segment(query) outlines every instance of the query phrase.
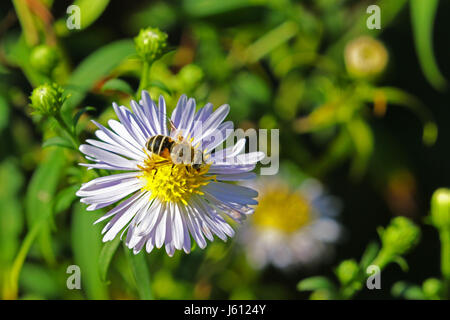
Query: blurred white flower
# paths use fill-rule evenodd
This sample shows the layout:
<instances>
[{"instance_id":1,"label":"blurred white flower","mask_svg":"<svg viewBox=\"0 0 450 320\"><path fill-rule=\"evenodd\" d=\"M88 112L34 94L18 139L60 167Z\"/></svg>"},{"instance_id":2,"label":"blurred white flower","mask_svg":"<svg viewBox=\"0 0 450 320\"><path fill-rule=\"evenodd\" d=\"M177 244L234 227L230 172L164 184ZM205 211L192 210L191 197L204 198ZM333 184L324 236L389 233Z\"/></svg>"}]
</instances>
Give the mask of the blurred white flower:
<instances>
[{"instance_id":1,"label":"blurred white flower","mask_svg":"<svg viewBox=\"0 0 450 320\"><path fill-rule=\"evenodd\" d=\"M310 179L305 180L296 190L292 190L287 184L278 178L261 177L250 186L259 191L258 204L248 224L242 230L239 238L244 247L250 263L257 268L262 268L270 264L282 269L293 267L311 267L332 257L334 244L341 237L342 227L335 219L340 211L340 201L335 197L326 194L318 180Z\"/></svg>"}]
</instances>

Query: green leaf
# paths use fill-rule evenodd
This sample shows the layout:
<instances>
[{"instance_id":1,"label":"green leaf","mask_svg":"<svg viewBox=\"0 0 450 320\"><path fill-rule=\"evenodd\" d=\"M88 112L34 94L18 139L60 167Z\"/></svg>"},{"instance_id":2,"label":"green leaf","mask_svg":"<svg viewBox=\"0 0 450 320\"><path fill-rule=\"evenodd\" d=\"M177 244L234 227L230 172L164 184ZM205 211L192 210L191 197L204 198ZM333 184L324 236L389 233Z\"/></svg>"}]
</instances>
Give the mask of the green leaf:
<instances>
[{"instance_id":1,"label":"green leaf","mask_svg":"<svg viewBox=\"0 0 450 320\"><path fill-rule=\"evenodd\" d=\"M25 205L28 223L31 229L42 217L51 217L52 208L51 204L61 177L62 171L65 164L65 156L61 148L55 148L50 151L35 171L28 186L25 201ZM41 251L48 263L54 263L55 259L51 245L50 224L51 218L47 218L48 220L41 229L38 237Z\"/></svg>"},{"instance_id":2,"label":"green leaf","mask_svg":"<svg viewBox=\"0 0 450 320\"><path fill-rule=\"evenodd\" d=\"M352 148L350 136L346 130L342 130L334 139L320 160L312 164L311 172L314 172L314 175L319 176L323 175L332 168L343 162L347 158L351 148Z\"/></svg>"},{"instance_id":3,"label":"green leaf","mask_svg":"<svg viewBox=\"0 0 450 320\"><path fill-rule=\"evenodd\" d=\"M75 150L75 149L72 143L66 139L65 138L56 136L57 137L54 137L50 138L43 142L42 147L43 148L44 148L52 146L57 146L61 147Z\"/></svg>"},{"instance_id":4,"label":"green leaf","mask_svg":"<svg viewBox=\"0 0 450 320\"><path fill-rule=\"evenodd\" d=\"M317 277L312 277L301 280L297 285L297 289L300 291L312 291L320 289L327 289L333 291L335 291L335 286L330 280L325 277L321 276L315 276Z\"/></svg>"},{"instance_id":5,"label":"green leaf","mask_svg":"<svg viewBox=\"0 0 450 320\"><path fill-rule=\"evenodd\" d=\"M239 95L242 95L252 103L266 104L270 101L271 97L270 87L268 85L262 78L254 74L245 72L241 72L235 79L234 88Z\"/></svg>"},{"instance_id":6,"label":"green leaf","mask_svg":"<svg viewBox=\"0 0 450 320\"><path fill-rule=\"evenodd\" d=\"M169 94L170 95L172 95L172 91L162 82L158 80L151 80L153 81L149 81L148 87L156 87Z\"/></svg>"},{"instance_id":7,"label":"green leaf","mask_svg":"<svg viewBox=\"0 0 450 320\"><path fill-rule=\"evenodd\" d=\"M57 279L50 269L36 264L27 263L23 267L19 280L20 286L25 292L34 294L38 294L46 298L57 298L61 293L61 289L65 290L64 289L57 280Z\"/></svg>"},{"instance_id":8,"label":"green leaf","mask_svg":"<svg viewBox=\"0 0 450 320\"><path fill-rule=\"evenodd\" d=\"M35 21L34 23L33 15L31 11L31 6L25 2L18 0L12 0L13 6L14 4L15 13L19 21L25 38L30 45L36 45L39 40L38 30Z\"/></svg>"},{"instance_id":9,"label":"green leaf","mask_svg":"<svg viewBox=\"0 0 450 320\"><path fill-rule=\"evenodd\" d=\"M417 116L422 123L423 127L423 131L422 140L424 144L429 146L434 144L438 136L438 128L434 119L433 115L421 101L413 95L410 94L400 89L393 87L379 87L375 89L371 88L366 92L361 94L361 98L368 102L372 102L375 94L378 93L384 95L388 103L398 105L407 108Z\"/></svg>"},{"instance_id":10,"label":"green leaf","mask_svg":"<svg viewBox=\"0 0 450 320\"><path fill-rule=\"evenodd\" d=\"M9 69L8 69L2 65L0 65L0 74L8 74L10 73Z\"/></svg>"},{"instance_id":11,"label":"green leaf","mask_svg":"<svg viewBox=\"0 0 450 320\"><path fill-rule=\"evenodd\" d=\"M248 47L246 54L247 54L247 58L250 63L254 63L256 62L282 44L288 41L295 36L296 36L299 30L299 27L297 23L292 21L286 21L264 35Z\"/></svg>"},{"instance_id":12,"label":"green leaf","mask_svg":"<svg viewBox=\"0 0 450 320\"><path fill-rule=\"evenodd\" d=\"M73 119L72 124L74 130L75 132L76 125L77 125L80 118L85 112L91 111L95 111L97 109L94 107L89 106L84 108L83 108L76 113Z\"/></svg>"},{"instance_id":13,"label":"green leaf","mask_svg":"<svg viewBox=\"0 0 450 320\"><path fill-rule=\"evenodd\" d=\"M9 63L19 66L31 84L35 87L49 80L48 78L38 72L31 66L30 61L30 56L31 48L27 44L23 36L18 36L15 34L7 34L4 39L2 47L6 58Z\"/></svg>"},{"instance_id":14,"label":"green leaf","mask_svg":"<svg viewBox=\"0 0 450 320\"><path fill-rule=\"evenodd\" d=\"M24 263L27 255L35 239L39 234L39 232L43 226L47 225L47 219L49 219L51 215L51 210L45 213L48 215L38 217L37 221L34 224L29 230L26 235L22 242L19 250L15 258L10 271L5 279L6 280L6 284L4 292L5 296L11 299L17 299L18 291L18 283L21 270Z\"/></svg>"},{"instance_id":15,"label":"green leaf","mask_svg":"<svg viewBox=\"0 0 450 320\"><path fill-rule=\"evenodd\" d=\"M71 205L77 197L75 193L77 192L80 187L79 185L74 185L72 186L66 187L66 188L60 191L59 191L54 200L54 214L56 214L69 209Z\"/></svg>"},{"instance_id":16,"label":"green leaf","mask_svg":"<svg viewBox=\"0 0 450 320\"><path fill-rule=\"evenodd\" d=\"M99 270L102 281L106 281L108 269L111 261L117 249L120 242L120 237L117 236L116 238L111 241L109 241L104 244L99 257Z\"/></svg>"},{"instance_id":17,"label":"green leaf","mask_svg":"<svg viewBox=\"0 0 450 320\"><path fill-rule=\"evenodd\" d=\"M135 254L125 245L123 245L128 262L132 269L137 289L140 299L145 300L152 300L152 295L150 279L148 271L148 267L145 258L145 252L140 252L139 254Z\"/></svg>"},{"instance_id":18,"label":"green leaf","mask_svg":"<svg viewBox=\"0 0 450 320\"><path fill-rule=\"evenodd\" d=\"M80 30L84 30L97 20L108 6L110 0L77 0L72 4L79 7L80 11ZM72 32L66 27L66 21L69 16L65 16L65 17L59 20L55 24L55 28L59 36L64 36L68 35ZM79 29L73 29L76 31Z\"/></svg>"},{"instance_id":19,"label":"green leaf","mask_svg":"<svg viewBox=\"0 0 450 320\"><path fill-rule=\"evenodd\" d=\"M178 6L173 6L172 4L160 1L158 2L151 2L144 6L140 6L140 9L135 11L126 21L128 28L126 29L137 34L141 28L148 27L150 20L151 22L151 26L159 28L161 30L169 30L178 22L177 17L179 10Z\"/></svg>"},{"instance_id":20,"label":"green leaf","mask_svg":"<svg viewBox=\"0 0 450 320\"><path fill-rule=\"evenodd\" d=\"M6 128L9 122L9 106L6 100L3 96L0 95L0 132L5 128Z\"/></svg>"},{"instance_id":21,"label":"green leaf","mask_svg":"<svg viewBox=\"0 0 450 320\"><path fill-rule=\"evenodd\" d=\"M392 262L397 263L395 264L399 265L403 272L407 272L409 269L409 267L406 260L402 257L401 256L397 256L392 259Z\"/></svg>"},{"instance_id":22,"label":"green leaf","mask_svg":"<svg viewBox=\"0 0 450 320\"><path fill-rule=\"evenodd\" d=\"M68 124L71 122L69 117L71 116L74 109L84 98L86 94L94 85L98 81L107 75L126 58L135 53L135 50L133 40L120 40L109 44L99 49L82 61L72 74L66 86L66 92L71 95L70 97L63 106L62 111L64 117Z\"/></svg>"},{"instance_id":23,"label":"green leaf","mask_svg":"<svg viewBox=\"0 0 450 320\"><path fill-rule=\"evenodd\" d=\"M72 227L71 231L72 237L72 246L75 263L80 267L81 273L82 287L87 297L90 299L100 300L108 298L107 289L100 277L99 270L99 259L101 247L101 226L92 224L102 213L97 213L87 212L84 205L77 202L74 206L72 216Z\"/></svg>"},{"instance_id":24,"label":"green leaf","mask_svg":"<svg viewBox=\"0 0 450 320\"><path fill-rule=\"evenodd\" d=\"M5 159L0 165L0 181L3 181L0 185L0 284L2 281L2 275L8 268L10 266L19 246L19 241L23 226L23 220L22 204L18 197L24 181L22 174L18 167L12 159Z\"/></svg>"},{"instance_id":25,"label":"green leaf","mask_svg":"<svg viewBox=\"0 0 450 320\"><path fill-rule=\"evenodd\" d=\"M226 13L231 11L254 6L259 3L251 0L229 0L225 1L221 0L183 0L183 8L188 15L195 17L202 17Z\"/></svg>"},{"instance_id":26,"label":"green leaf","mask_svg":"<svg viewBox=\"0 0 450 320\"><path fill-rule=\"evenodd\" d=\"M376 242L375 241L370 243L369 244L366 248L361 259L360 264L361 268L365 270L373 261L376 257L380 249L380 245Z\"/></svg>"},{"instance_id":27,"label":"green leaf","mask_svg":"<svg viewBox=\"0 0 450 320\"><path fill-rule=\"evenodd\" d=\"M427 145L433 145L437 139L438 134L438 130L433 116L427 108L422 102L412 95L399 89L391 87L378 88L386 95L387 102L397 104L408 108L417 115L418 118L422 121L423 125L423 142Z\"/></svg>"},{"instance_id":28,"label":"green leaf","mask_svg":"<svg viewBox=\"0 0 450 320\"><path fill-rule=\"evenodd\" d=\"M27 192L25 198L26 217L29 225L29 229L21 244L20 248L14 259L10 272L6 278L7 282L6 287L5 294L12 299L17 298L18 286L18 282L21 270L31 246L34 242L35 238L39 236L40 249L48 263L53 264L55 260L51 244L50 231L50 220L52 216L52 200L54 192L57 186L61 170L64 166L64 158L60 149L56 149L46 155L46 159L41 164L35 171L28 186ZM14 186L13 181L10 181L8 190Z\"/></svg>"},{"instance_id":29,"label":"green leaf","mask_svg":"<svg viewBox=\"0 0 450 320\"><path fill-rule=\"evenodd\" d=\"M445 79L439 70L433 51L433 26L438 6L438 0L411 0L410 4L411 6L411 16L415 45L422 71L429 82L436 90L443 90L447 84Z\"/></svg>"},{"instance_id":30,"label":"green leaf","mask_svg":"<svg viewBox=\"0 0 450 320\"><path fill-rule=\"evenodd\" d=\"M117 79L111 79L106 82L102 87L102 91L112 90L113 91L117 91L129 94L129 95L133 95L133 90L129 84L123 80L119 79L115 78Z\"/></svg>"},{"instance_id":31,"label":"green leaf","mask_svg":"<svg viewBox=\"0 0 450 320\"><path fill-rule=\"evenodd\" d=\"M367 166L374 147L374 141L373 134L371 129L363 119L357 118L347 124L347 128L349 132L352 139L356 155L353 159L351 170L352 176L360 177L364 172Z\"/></svg>"}]
</instances>

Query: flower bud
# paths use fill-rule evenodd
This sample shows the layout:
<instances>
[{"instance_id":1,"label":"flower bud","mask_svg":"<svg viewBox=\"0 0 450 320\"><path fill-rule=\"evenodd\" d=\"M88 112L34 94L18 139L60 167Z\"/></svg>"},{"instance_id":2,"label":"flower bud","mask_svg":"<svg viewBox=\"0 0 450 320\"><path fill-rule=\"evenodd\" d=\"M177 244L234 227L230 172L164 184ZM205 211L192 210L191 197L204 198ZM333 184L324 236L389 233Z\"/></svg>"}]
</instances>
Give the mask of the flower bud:
<instances>
[{"instance_id":1,"label":"flower bud","mask_svg":"<svg viewBox=\"0 0 450 320\"><path fill-rule=\"evenodd\" d=\"M348 259L350 260L346 260L342 261L336 269L336 274L338 278L343 285L345 285L349 283L355 279L358 275L360 269L357 262L352 259Z\"/></svg>"},{"instance_id":2,"label":"flower bud","mask_svg":"<svg viewBox=\"0 0 450 320\"><path fill-rule=\"evenodd\" d=\"M145 61L151 63L156 60L160 58L164 53L167 46L167 34L163 32L156 28L147 28L141 30L139 34L134 38L136 50L139 56Z\"/></svg>"},{"instance_id":3,"label":"flower bud","mask_svg":"<svg viewBox=\"0 0 450 320\"><path fill-rule=\"evenodd\" d=\"M331 300L334 298L332 294L327 290L321 289L317 290L314 290L316 291L312 292L309 298L311 300Z\"/></svg>"},{"instance_id":4,"label":"flower bud","mask_svg":"<svg viewBox=\"0 0 450 320\"><path fill-rule=\"evenodd\" d=\"M432 197L431 202L431 220L434 226L439 229L443 229L445 228L450 229L450 189L441 188L435 191Z\"/></svg>"},{"instance_id":5,"label":"flower bud","mask_svg":"<svg viewBox=\"0 0 450 320\"><path fill-rule=\"evenodd\" d=\"M383 245L383 250L384 250L392 255L401 255L408 252L411 249L419 242L420 236L420 231L419 227L415 225L412 221L405 217L396 217L391 220L391 222L385 230L380 232L381 241Z\"/></svg>"},{"instance_id":6,"label":"flower bud","mask_svg":"<svg viewBox=\"0 0 450 320\"><path fill-rule=\"evenodd\" d=\"M435 278L430 278L426 280L425 280L422 285L422 290L424 294L428 297L432 299L438 299L442 289L442 285L441 281Z\"/></svg>"},{"instance_id":7,"label":"flower bud","mask_svg":"<svg viewBox=\"0 0 450 320\"><path fill-rule=\"evenodd\" d=\"M30 63L33 68L42 74L49 75L53 70L56 66L59 60L58 54L55 48L51 47L47 45L39 45L32 50L30 57Z\"/></svg>"},{"instance_id":8,"label":"flower bud","mask_svg":"<svg viewBox=\"0 0 450 320\"><path fill-rule=\"evenodd\" d=\"M48 115L52 116L56 115L59 111L62 105L66 101L66 96L64 96L64 91L62 87L55 83L51 84L45 84L38 87L34 89L30 97L31 103L31 107L38 113L42 115Z\"/></svg>"},{"instance_id":9,"label":"flower bud","mask_svg":"<svg viewBox=\"0 0 450 320\"><path fill-rule=\"evenodd\" d=\"M374 76L380 73L385 69L388 59L388 54L383 44L379 41L370 37L364 36L356 39L347 44L344 55L346 67L349 74L357 78L365 78Z\"/></svg>"}]
</instances>

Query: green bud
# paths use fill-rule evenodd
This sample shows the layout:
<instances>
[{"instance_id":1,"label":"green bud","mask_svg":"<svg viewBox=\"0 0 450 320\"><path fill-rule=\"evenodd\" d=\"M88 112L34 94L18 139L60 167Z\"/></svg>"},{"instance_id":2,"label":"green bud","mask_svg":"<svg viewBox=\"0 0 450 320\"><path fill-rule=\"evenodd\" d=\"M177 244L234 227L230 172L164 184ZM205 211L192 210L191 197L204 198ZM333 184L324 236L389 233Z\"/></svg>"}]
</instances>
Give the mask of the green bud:
<instances>
[{"instance_id":1,"label":"green bud","mask_svg":"<svg viewBox=\"0 0 450 320\"><path fill-rule=\"evenodd\" d=\"M345 260L341 262L335 271L338 278L343 285L345 285L351 282L357 278L360 269L358 264L355 260L351 259L347 260Z\"/></svg>"},{"instance_id":2,"label":"green bud","mask_svg":"<svg viewBox=\"0 0 450 320\"><path fill-rule=\"evenodd\" d=\"M431 220L434 226L439 229L443 229L445 228L450 229L450 190L448 189L442 188L435 191L432 197L431 202Z\"/></svg>"},{"instance_id":3,"label":"green bud","mask_svg":"<svg viewBox=\"0 0 450 320\"><path fill-rule=\"evenodd\" d=\"M56 115L59 111L62 105L65 101L67 97L64 95L64 91L62 87L55 83L51 84L45 84L38 87L34 89L30 97L31 103L31 107L38 113L42 115L48 115L52 116Z\"/></svg>"},{"instance_id":4,"label":"green bud","mask_svg":"<svg viewBox=\"0 0 450 320\"><path fill-rule=\"evenodd\" d=\"M311 300L331 300L334 298L332 294L327 290L323 289L319 289L312 292L309 298Z\"/></svg>"},{"instance_id":5,"label":"green bud","mask_svg":"<svg viewBox=\"0 0 450 320\"><path fill-rule=\"evenodd\" d=\"M39 72L43 74L48 75L51 73L58 63L59 59L56 49L47 45L40 45L33 48L30 57L30 63L33 68Z\"/></svg>"},{"instance_id":6,"label":"green bud","mask_svg":"<svg viewBox=\"0 0 450 320\"><path fill-rule=\"evenodd\" d=\"M145 61L151 63L156 60L160 58L164 53L167 46L167 34L163 32L156 28L147 28L145 29L141 29L140 33L134 38L136 50L139 56Z\"/></svg>"},{"instance_id":7,"label":"green bud","mask_svg":"<svg viewBox=\"0 0 450 320\"><path fill-rule=\"evenodd\" d=\"M380 235L384 250L392 255L401 255L408 252L411 249L419 242L420 236L420 228L413 223L412 221L405 217L396 217L391 220L391 222L385 230L380 232Z\"/></svg>"},{"instance_id":8,"label":"green bud","mask_svg":"<svg viewBox=\"0 0 450 320\"><path fill-rule=\"evenodd\" d=\"M422 287L423 293L428 297L432 299L438 299L441 291L442 289L442 285L441 281L435 278L429 278L423 282Z\"/></svg>"},{"instance_id":9,"label":"green bud","mask_svg":"<svg viewBox=\"0 0 450 320\"><path fill-rule=\"evenodd\" d=\"M363 36L353 40L346 45L344 56L345 63L348 73L352 76L358 78L369 78L380 74L386 67L388 60L388 53L383 43L373 38L365 36Z\"/></svg>"}]
</instances>

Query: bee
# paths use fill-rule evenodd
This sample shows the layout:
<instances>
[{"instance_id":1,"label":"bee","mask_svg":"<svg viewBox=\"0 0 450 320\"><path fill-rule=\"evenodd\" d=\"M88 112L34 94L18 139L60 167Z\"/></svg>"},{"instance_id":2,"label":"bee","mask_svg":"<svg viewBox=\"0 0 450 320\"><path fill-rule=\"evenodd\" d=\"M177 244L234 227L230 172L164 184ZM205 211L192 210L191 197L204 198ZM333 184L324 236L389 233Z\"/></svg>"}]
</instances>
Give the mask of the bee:
<instances>
[{"instance_id":1,"label":"bee","mask_svg":"<svg viewBox=\"0 0 450 320\"><path fill-rule=\"evenodd\" d=\"M196 171L200 171L205 164L202 151L196 149L179 134L175 140L171 137L159 134L148 138L146 145L147 150L175 164L181 164L181 163L189 165Z\"/></svg>"}]
</instances>

